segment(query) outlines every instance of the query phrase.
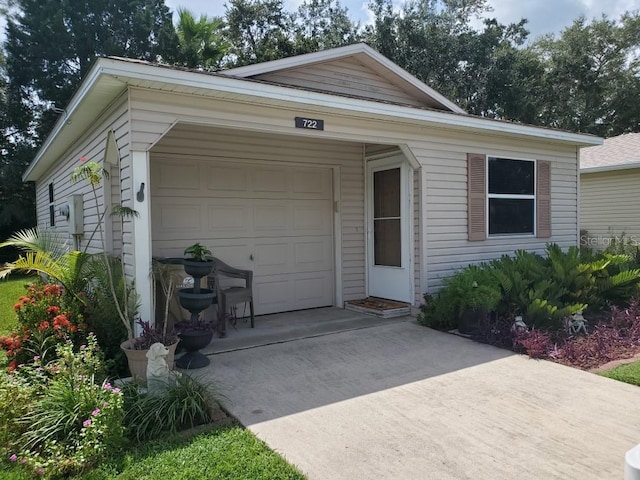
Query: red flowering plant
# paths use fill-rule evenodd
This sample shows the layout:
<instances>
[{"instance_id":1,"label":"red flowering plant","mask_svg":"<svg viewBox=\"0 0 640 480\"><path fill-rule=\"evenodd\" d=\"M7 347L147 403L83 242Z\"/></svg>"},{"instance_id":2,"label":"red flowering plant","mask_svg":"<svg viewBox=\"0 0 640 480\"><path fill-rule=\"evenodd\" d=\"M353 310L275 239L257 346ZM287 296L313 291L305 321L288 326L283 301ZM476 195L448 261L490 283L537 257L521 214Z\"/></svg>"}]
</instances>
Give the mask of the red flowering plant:
<instances>
[{"instance_id":1,"label":"red flowering plant","mask_svg":"<svg viewBox=\"0 0 640 480\"><path fill-rule=\"evenodd\" d=\"M43 285L33 285L28 288L27 295L20 297L14 307L17 317L17 329L8 336L0 337L0 349L4 350L9 361L9 370L15 369L18 365L31 363L36 356L44 363L55 358L55 345L64 340L71 340L75 343L83 338L87 327L84 321L85 306L74 296L65 294L64 288L53 283Z\"/></svg>"}]
</instances>

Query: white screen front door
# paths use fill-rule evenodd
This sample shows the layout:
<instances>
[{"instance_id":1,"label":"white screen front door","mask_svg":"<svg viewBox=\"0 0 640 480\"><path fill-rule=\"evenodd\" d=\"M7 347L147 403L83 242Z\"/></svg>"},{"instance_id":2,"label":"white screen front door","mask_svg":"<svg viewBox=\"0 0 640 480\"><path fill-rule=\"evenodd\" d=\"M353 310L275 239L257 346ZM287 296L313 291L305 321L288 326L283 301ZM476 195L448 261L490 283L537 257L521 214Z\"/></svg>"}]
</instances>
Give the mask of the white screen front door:
<instances>
[{"instance_id":1,"label":"white screen front door","mask_svg":"<svg viewBox=\"0 0 640 480\"><path fill-rule=\"evenodd\" d=\"M368 278L368 295L406 302L412 302L411 281L410 232L410 204L409 179L411 173L402 155L390 158L368 162Z\"/></svg>"}]
</instances>

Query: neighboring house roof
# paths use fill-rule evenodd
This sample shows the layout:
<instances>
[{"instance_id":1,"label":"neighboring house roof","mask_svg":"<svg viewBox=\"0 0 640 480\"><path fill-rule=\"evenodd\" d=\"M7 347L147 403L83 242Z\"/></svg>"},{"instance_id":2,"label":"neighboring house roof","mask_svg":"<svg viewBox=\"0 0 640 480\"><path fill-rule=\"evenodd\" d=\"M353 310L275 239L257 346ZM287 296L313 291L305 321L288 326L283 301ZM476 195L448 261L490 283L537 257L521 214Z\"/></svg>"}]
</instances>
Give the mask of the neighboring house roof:
<instances>
[{"instance_id":1,"label":"neighboring house roof","mask_svg":"<svg viewBox=\"0 0 640 480\"><path fill-rule=\"evenodd\" d=\"M214 73L129 59L111 57L97 59L23 175L24 181L36 181L82 135L88 131L106 109L130 87L147 88L181 94L191 94L234 101L253 102L276 107L296 108L345 114L371 119L406 122L426 126L442 127L488 135L502 134L514 137L558 142L578 146L600 145L602 141L599 137L543 127L537 127L506 121L489 119L462 113L458 107L446 110L413 106L363 97L288 85L250 78L263 64ZM364 55L372 61L382 62L380 68L388 68L389 75L410 75L368 47L360 44L336 49L340 55L353 54ZM273 68L287 68L297 58L267 62ZM314 63L330 54L331 50L302 56ZM435 98L441 96L424 84L422 90L424 94L429 93Z\"/></svg>"},{"instance_id":2,"label":"neighboring house roof","mask_svg":"<svg viewBox=\"0 0 640 480\"><path fill-rule=\"evenodd\" d=\"M391 81L407 92L424 101L425 105L435 109L446 110L457 113L466 114L464 110L424 83L364 43L350 45L297 56L235 68L219 72L226 75L243 78L254 77L278 71L297 69L297 68L349 58L353 58L366 65L377 73Z\"/></svg>"},{"instance_id":3,"label":"neighboring house roof","mask_svg":"<svg viewBox=\"0 0 640 480\"><path fill-rule=\"evenodd\" d=\"M582 173L625 169L634 168L640 168L640 133L629 133L618 136L605 139L602 145L585 148L580 151L580 169Z\"/></svg>"}]
</instances>

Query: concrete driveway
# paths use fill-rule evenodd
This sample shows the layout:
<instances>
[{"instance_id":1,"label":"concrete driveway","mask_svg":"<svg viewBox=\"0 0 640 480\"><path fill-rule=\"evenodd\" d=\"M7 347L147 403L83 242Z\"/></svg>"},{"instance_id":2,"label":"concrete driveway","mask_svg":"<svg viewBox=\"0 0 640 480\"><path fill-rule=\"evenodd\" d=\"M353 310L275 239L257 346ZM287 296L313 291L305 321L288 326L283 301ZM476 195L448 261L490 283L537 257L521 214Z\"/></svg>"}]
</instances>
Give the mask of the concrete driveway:
<instances>
[{"instance_id":1,"label":"concrete driveway","mask_svg":"<svg viewBox=\"0 0 640 480\"><path fill-rule=\"evenodd\" d=\"M411 322L402 322L215 355L206 371L193 372L214 381L227 399L227 408L248 428L312 479L438 479L538 479L622 479L625 452L640 441L640 388L545 361L538 361L425 328Z\"/></svg>"}]
</instances>

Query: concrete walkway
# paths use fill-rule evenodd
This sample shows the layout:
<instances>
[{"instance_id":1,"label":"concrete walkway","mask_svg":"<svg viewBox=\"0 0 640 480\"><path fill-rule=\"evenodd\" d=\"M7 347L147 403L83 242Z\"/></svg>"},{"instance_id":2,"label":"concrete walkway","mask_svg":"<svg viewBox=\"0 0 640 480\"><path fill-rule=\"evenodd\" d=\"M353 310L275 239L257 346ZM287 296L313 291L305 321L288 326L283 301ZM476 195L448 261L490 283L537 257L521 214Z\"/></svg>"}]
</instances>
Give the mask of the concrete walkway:
<instances>
[{"instance_id":1,"label":"concrete walkway","mask_svg":"<svg viewBox=\"0 0 640 480\"><path fill-rule=\"evenodd\" d=\"M484 479L488 480L513 479L622 479L625 452L640 441L640 388L548 362L538 361L405 322L332 334L210 356L212 363L206 370L193 372L214 381L228 399L227 407L242 423L313 480L396 479Z\"/></svg>"}]
</instances>

